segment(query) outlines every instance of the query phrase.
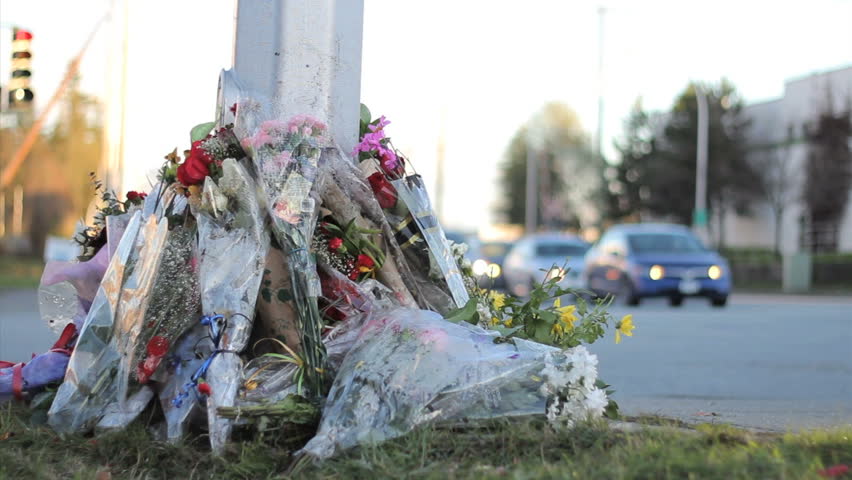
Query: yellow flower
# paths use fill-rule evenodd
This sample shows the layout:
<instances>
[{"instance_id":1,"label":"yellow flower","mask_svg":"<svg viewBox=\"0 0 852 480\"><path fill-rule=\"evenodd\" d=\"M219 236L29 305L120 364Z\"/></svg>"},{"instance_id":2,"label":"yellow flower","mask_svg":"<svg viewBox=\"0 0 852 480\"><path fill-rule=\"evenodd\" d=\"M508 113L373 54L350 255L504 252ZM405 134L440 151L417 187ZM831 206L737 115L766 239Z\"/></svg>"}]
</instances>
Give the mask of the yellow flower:
<instances>
[{"instance_id":1,"label":"yellow flower","mask_svg":"<svg viewBox=\"0 0 852 480\"><path fill-rule=\"evenodd\" d=\"M560 322L555 322L551 330L551 334L555 336L559 337L563 335L564 329Z\"/></svg>"},{"instance_id":2,"label":"yellow flower","mask_svg":"<svg viewBox=\"0 0 852 480\"><path fill-rule=\"evenodd\" d=\"M500 321L498 318L494 317L492 317L491 322L492 325L496 325L501 322Z\"/></svg>"},{"instance_id":3,"label":"yellow flower","mask_svg":"<svg viewBox=\"0 0 852 480\"><path fill-rule=\"evenodd\" d=\"M502 308L505 304L505 295L494 291L489 291L489 297L492 302L494 307L498 309Z\"/></svg>"},{"instance_id":4,"label":"yellow flower","mask_svg":"<svg viewBox=\"0 0 852 480\"><path fill-rule=\"evenodd\" d=\"M616 344L620 343L622 334L629 336L634 336L632 332L635 327L632 320L632 313L624 316L620 322L616 326Z\"/></svg>"},{"instance_id":5,"label":"yellow flower","mask_svg":"<svg viewBox=\"0 0 852 480\"><path fill-rule=\"evenodd\" d=\"M509 328L512 327L513 321L513 320L511 317L504 321L504 326Z\"/></svg>"},{"instance_id":6,"label":"yellow flower","mask_svg":"<svg viewBox=\"0 0 852 480\"><path fill-rule=\"evenodd\" d=\"M568 330L573 329L574 325L577 320L575 313L576 309L576 305L569 305L565 307L561 307L561 299L557 298L554 302L554 305L559 313L560 317L559 320L565 324L564 330Z\"/></svg>"}]
</instances>

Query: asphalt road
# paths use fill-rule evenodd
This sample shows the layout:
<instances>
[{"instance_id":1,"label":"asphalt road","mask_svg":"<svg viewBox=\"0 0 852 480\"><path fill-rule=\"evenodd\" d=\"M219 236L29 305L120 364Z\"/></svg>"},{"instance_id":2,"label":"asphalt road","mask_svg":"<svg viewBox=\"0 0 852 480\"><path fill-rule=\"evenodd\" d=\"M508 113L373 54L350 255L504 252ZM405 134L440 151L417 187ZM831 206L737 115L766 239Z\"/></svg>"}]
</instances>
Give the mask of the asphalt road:
<instances>
[{"instance_id":1,"label":"asphalt road","mask_svg":"<svg viewBox=\"0 0 852 480\"><path fill-rule=\"evenodd\" d=\"M617 389L616 398L625 414L650 413L677 417L690 422L723 422L759 429L779 431L852 424L852 298L825 297L735 296L725 308L712 308L703 299L687 299L682 307L671 307L663 300L646 301L639 307L615 307L611 311L618 316L632 312L636 326L633 337L625 338L617 346L611 336L594 344L590 349L599 356L599 375Z\"/></svg>"},{"instance_id":2,"label":"asphalt road","mask_svg":"<svg viewBox=\"0 0 852 480\"><path fill-rule=\"evenodd\" d=\"M779 431L852 424L852 298L825 297L735 296L726 308L712 308L703 300L687 299L682 307L675 308L660 300L646 301L639 307L614 307L612 311L617 317L632 312L636 326L633 337L626 337L616 346L612 333L589 348L599 356L599 375L617 389L615 396L625 414L649 413L676 417L692 422L722 422L764 430ZM41 352L50 347L56 337L39 318L36 292L32 290L0 291L0 360L25 361L35 352Z\"/></svg>"}]
</instances>

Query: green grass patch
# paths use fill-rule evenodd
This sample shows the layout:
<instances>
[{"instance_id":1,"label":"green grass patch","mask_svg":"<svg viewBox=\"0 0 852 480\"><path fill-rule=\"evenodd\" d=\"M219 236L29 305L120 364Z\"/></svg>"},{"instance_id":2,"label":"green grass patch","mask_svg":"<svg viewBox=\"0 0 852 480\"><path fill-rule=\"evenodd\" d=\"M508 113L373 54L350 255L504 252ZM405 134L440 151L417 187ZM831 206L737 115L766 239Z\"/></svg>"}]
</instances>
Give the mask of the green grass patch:
<instances>
[{"instance_id":1,"label":"green grass patch","mask_svg":"<svg viewBox=\"0 0 852 480\"><path fill-rule=\"evenodd\" d=\"M43 425L43 412L35 415L22 405L0 405L0 478L54 478L90 479L107 470L113 478L144 479L198 478L251 479L276 478L374 479L383 478L595 478L620 479L710 478L727 479L766 478L817 479L819 469L838 464L852 464L852 429L781 435L755 434L725 425L702 425L687 431L661 417L642 417L637 420L654 426L627 433L602 422L585 423L567 431L552 431L541 418L487 421L425 428L379 445L359 447L318 465L305 461L294 465L287 436L268 431L263 437L246 436L230 445L223 458L211 456L204 435L196 435L185 444L176 446L154 442L141 421L124 431L95 437L59 436Z\"/></svg>"},{"instance_id":2,"label":"green grass patch","mask_svg":"<svg viewBox=\"0 0 852 480\"><path fill-rule=\"evenodd\" d=\"M27 288L38 287L44 268L44 263L42 259L37 257L24 257L18 256L2 255L0 258L0 289Z\"/></svg>"}]
</instances>

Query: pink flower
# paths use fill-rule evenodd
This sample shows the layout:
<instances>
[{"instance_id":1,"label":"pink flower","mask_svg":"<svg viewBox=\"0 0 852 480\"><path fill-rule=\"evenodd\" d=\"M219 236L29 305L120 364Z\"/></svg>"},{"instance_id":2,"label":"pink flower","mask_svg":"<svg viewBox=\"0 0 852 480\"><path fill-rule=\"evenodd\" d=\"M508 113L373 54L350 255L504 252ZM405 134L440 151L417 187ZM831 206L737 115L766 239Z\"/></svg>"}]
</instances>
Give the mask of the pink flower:
<instances>
[{"instance_id":1,"label":"pink flower","mask_svg":"<svg viewBox=\"0 0 852 480\"><path fill-rule=\"evenodd\" d=\"M343 244L343 240L338 237L336 237L329 240L329 249L333 250L334 251L338 250Z\"/></svg>"},{"instance_id":2,"label":"pink flower","mask_svg":"<svg viewBox=\"0 0 852 480\"><path fill-rule=\"evenodd\" d=\"M434 345L437 351L444 351L449 341L447 332L439 328L432 328L421 331L417 336L421 343L425 345L430 344Z\"/></svg>"},{"instance_id":3,"label":"pink flower","mask_svg":"<svg viewBox=\"0 0 852 480\"><path fill-rule=\"evenodd\" d=\"M312 127L308 126L304 126L302 129L302 135L307 136L311 136L312 134Z\"/></svg>"},{"instance_id":4,"label":"pink flower","mask_svg":"<svg viewBox=\"0 0 852 480\"><path fill-rule=\"evenodd\" d=\"M259 129L263 132L270 133L274 134L286 131L286 125L282 122L278 120L268 120L261 123Z\"/></svg>"},{"instance_id":5,"label":"pink flower","mask_svg":"<svg viewBox=\"0 0 852 480\"><path fill-rule=\"evenodd\" d=\"M387 120L386 120L385 116L381 116L379 119L377 124L375 125L372 124L367 127L373 132L384 129L384 127L390 124L391 122Z\"/></svg>"},{"instance_id":6,"label":"pink flower","mask_svg":"<svg viewBox=\"0 0 852 480\"><path fill-rule=\"evenodd\" d=\"M279 202L274 205L274 210L277 217L286 222L294 225L299 223L300 217L300 213L292 208L288 202Z\"/></svg>"}]
</instances>

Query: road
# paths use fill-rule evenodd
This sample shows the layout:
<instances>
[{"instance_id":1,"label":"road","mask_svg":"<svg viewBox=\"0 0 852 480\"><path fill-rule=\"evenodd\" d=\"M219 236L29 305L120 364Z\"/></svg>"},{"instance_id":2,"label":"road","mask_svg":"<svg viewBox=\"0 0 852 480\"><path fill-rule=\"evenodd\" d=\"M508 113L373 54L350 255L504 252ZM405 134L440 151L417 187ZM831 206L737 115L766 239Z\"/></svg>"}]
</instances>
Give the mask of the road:
<instances>
[{"instance_id":1,"label":"road","mask_svg":"<svg viewBox=\"0 0 852 480\"><path fill-rule=\"evenodd\" d=\"M735 296L725 309L712 308L705 301L688 299L681 308L670 307L662 300L646 301L639 307L614 307L612 311L617 317L632 312L636 326L633 337L627 337L617 346L612 333L590 347L599 356L599 375L617 389L615 396L625 414L649 413L675 417L691 422L724 422L757 429L779 431L852 424L852 299L833 297ZM33 352L41 352L50 347L56 336L39 320L35 290L0 291L0 360L26 361Z\"/></svg>"},{"instance_id":2,"label":"road","mask_svg":"<svg viewBox=\"0 0 852 480\"><path fill-rule=\"evenodd\" d=\"M626 414L651 413L677 417L690 422L724 422L758 429L779 431L852 424L852 298L837 298L734 295L727 308L712 308L702 299L687 299L682 307L670 307L664 300L650 300L637 307L615 307L611 310L617 317L632 312L636 328L633 335L616 346L611 336L590 347L599 356L599 375L618 390L615 397Z\"/></svg>"}]
</instances>

